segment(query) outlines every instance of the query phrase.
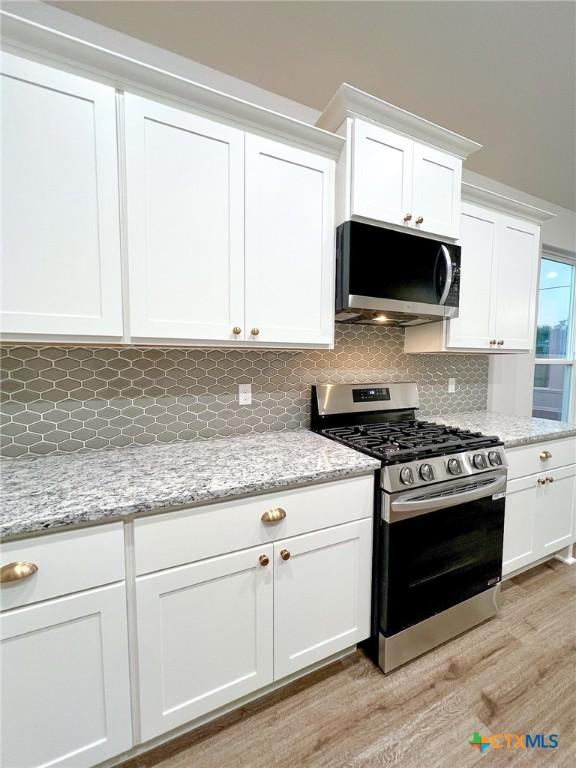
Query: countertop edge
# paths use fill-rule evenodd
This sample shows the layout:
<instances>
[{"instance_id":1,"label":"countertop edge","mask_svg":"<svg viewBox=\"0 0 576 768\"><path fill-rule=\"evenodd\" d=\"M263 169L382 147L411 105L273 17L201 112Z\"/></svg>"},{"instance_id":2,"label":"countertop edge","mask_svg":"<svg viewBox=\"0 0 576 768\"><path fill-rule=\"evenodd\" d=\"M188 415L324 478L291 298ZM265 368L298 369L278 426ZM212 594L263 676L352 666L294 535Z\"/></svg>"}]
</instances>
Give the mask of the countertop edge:
<instances>
[{"instance_id":1,"label":"countertop edge","mask_svg":"<svg viewBox=\"0 0 576 768\"><path fill-rule=\"evenodd\" d=\"M572 437L576 438L576 428L573 430L567 430L563 432L557 432L540 435L535 435L523 438L515 438L504 442L504 447L510 449L543 442L547 442L564 439L568 439Z\"/></svg>"}]
</instances>

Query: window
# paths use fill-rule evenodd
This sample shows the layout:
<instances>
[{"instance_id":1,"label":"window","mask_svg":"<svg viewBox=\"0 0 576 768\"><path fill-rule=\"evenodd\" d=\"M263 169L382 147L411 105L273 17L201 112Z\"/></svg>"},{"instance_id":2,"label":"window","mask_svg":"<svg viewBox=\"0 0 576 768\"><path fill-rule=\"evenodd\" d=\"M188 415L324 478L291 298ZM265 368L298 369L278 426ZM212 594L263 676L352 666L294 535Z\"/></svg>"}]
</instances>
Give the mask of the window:
<instances>
[{"instance_id":1,"label":"window","mask_svg":"<svg viewBox=\"0 0 576 768\"><path fill-rule=\"evenodd\" d=\"M538 319L535 357L533 416L543 418L567 421L576 417L575 399L576 389L576 261L569 258L559 257L544 253L541 264L538 305Z\"/></svg>"}]
</instances>

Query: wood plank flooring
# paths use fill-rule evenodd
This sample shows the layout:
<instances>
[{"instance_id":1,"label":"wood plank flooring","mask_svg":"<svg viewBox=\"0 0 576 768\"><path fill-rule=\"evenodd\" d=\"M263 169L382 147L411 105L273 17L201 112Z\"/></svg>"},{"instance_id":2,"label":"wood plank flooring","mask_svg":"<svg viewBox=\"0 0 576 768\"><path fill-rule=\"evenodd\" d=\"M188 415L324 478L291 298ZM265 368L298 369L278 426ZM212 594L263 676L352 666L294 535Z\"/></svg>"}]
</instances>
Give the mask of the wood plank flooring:
<instances>
[{"instance_id":1,"label":"wood plank flooring","mask_svg":"<svg viewBox=\"0 0 576 768\"><path fill-rule=\"evenodd\" d=\"M576 765L576 568L552 560L505 583L501 595L501 615L385 677L360 651L351 656L135 759L124 763L123 768L399 768L467 768L471 766L547 766L557 768ZM485 736L495 733L559 733L558 749L508 752L491 748L482 754L467 743L474 730Z\"/></svg>"}]
</instances>

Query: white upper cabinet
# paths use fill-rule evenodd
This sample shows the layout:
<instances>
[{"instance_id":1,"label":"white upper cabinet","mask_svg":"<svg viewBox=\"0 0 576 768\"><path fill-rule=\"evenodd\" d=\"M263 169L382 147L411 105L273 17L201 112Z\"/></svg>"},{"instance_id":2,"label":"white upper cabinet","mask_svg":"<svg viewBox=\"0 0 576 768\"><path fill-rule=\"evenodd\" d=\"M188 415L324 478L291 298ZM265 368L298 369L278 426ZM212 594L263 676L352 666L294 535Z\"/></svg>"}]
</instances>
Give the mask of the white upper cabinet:
<instances>
[{"instance_id":1,"label":"white upper cabinet","mask_svg":"<svg viewBox=\"0 0 576 768\"><path fill-rule=\"evenodd\" d=\"M244 327L244 135L241 131L156 102L127 94L125 101L128 242L130 293L130 333L132 338L199 340L232 340L242 334L234 334L234 327Z\"/></svg>"},{"instance_id":2,"label":"white upper cabinet","mask_svg":"<svg viewBox=\"0 0 576 768\"><path fill-rule=\"evenodd\" d=\"M458 158L417 142L405 136L359 119L354 119L351 130L352 148L351 162L349 170L350 178L344 182L345 190L339 189L338 194L351 195L350 217L366 218L408 228L413 231L421 231L456 239L459 234L461 172L462 161Z\"/></svg>"},{"instance_id":3,"label":"white upper cabinet","mask_svg":"<svg viewBox=\"0 0 576 768\"><path fill-rule=\"evenodd\" d=\"M318 120L317 125L347 137L348 147L339 164L337 180L337 224L352 218L368 219L398 228L453 239L459 238L462 161L470 154L480 149L481 145L346 84L342 84Z\"/></svg>"},{"instance_id":4,"label":"white upper cabinet","mask_svg":"<svg viewBox=\"0 0 576 768\"><path fill-rule=\"evenodd\" d=\"M364 217L402 225L412 202L413 142L407 138L365 121L355 120L352 135L353 177L351 187L352 194L351 215Z\"/></svg>"},{"instance_id":5,"label":"white upper cabinet","mask_svg":"<svg viewBox=\"0 0 576 768\"><path fill-rule=\"evenodd\" d=\"M334 164L332 160L267 139L247 134L246 139L245 295L245 316L246 338L263 343L331 345L333 341L334 325Z\"/></svg>"},{"instance_id":6,"label":"white upper cabinet","mask_svg":"<svg viewBox=\"0 0 576 768\"><path fill-rule=\"evenodd\" d=\"M534 342L536 315L537 282L540 247L540 229L538 225L502 215L499 222L496 266L494 271L493 292L494 309L493 316L494 336L504 352L508 348L522 350L530 350Z\"/></svg>"},{"instance_id":7,"label":"white upper cabinet","mask_svg":"<svg viewBox=\"0 0 576 768\"><path fill-rule=\"evenodd\" d=\"M167 89L174 85L181 108L137 95L7 54L2 56L2 276L0 326L6 340L53 341L98 341L159 344L331 347L333 343L334 221L334 169L343 140L332 134L193 83L164 81ZM115 71L116 61L107 60L120 87L124 73ZM274 134L274 141L246 132ZM206 111L219 113L217 118L203 116Z\"/></svg>"},{"instance_id":8,"label":"white upper cabinet","mask_svg":"<svg viewBox=\"0 0 576 768\"><path fill-rule=\"evenodd\" d=\"M540 251L540 224L550 218L552 214L489 192L464 184L463 193L466 199L462 204L461 239L461 260L459 314L457 318L406 329L405 351L415 353L474 350L497 353L530 351L534 343L536 316L537 282Z\"/></svg>"},{"instance_id":9,"label":"white upper cabinet","mask_svg":"<svg viewBox=\"0 0 576 768\"><path fill-rule=\"evenodd\" d=\"M461 250L460 303L459 316L449 322L447 345L454 348L463 347L467 348L488 349L493 336L492 323L494 301L493 292L493 256L495 252L496 234L498 219L496 212L474 206L464 204L462 212L461 231L462 252Z\"/></svg>"},{"instance_id":10,"label":"white upper cabinet","mask_svg":"<svg viewBox=\"0 0 576 768\"><path fill-rule=\"evenodd\" d=\"M460 226L461 186L462 163L460 159L419 143L415 143L413 159L413 192L411 208L413 225L417 229L455 239L459 237Z\"/></svg>"},{"instance_id":11,"label":"white upper cabinet","mask_svg":"<svg viewBox=\"0 0 576 768\"><path fill-rule=\"evenodd\" d=\"M2 73L2 244L2 277L0 325L7 338L87 336L120 340L123 331L122 314L115 90L111 87L4 53L1 57Z\"/></svg>"}]
</instances>

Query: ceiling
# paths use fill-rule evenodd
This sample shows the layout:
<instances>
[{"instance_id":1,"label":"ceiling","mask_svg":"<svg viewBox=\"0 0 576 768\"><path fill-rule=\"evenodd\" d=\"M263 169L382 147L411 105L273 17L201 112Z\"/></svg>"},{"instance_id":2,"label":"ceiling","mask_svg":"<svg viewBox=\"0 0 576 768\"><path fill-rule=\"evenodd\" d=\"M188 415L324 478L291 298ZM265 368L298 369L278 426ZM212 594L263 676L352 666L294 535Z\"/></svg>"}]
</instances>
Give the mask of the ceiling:
<instances>
[{"instance_id":1,"label":"ceiling","mask_svg":"<svg viewBox=\"0 0 576 768\"><path fill-rule=\"evenodd\" d=\"M485 148L470 158L467 168L574 211L576 208L576 3L572 2L330 2L266 2L126 1L105 2L68 0L51 4L176 53L309 106L322 110L340 83L344 81L482 143Z\"/></svg>"}]
</instances>

